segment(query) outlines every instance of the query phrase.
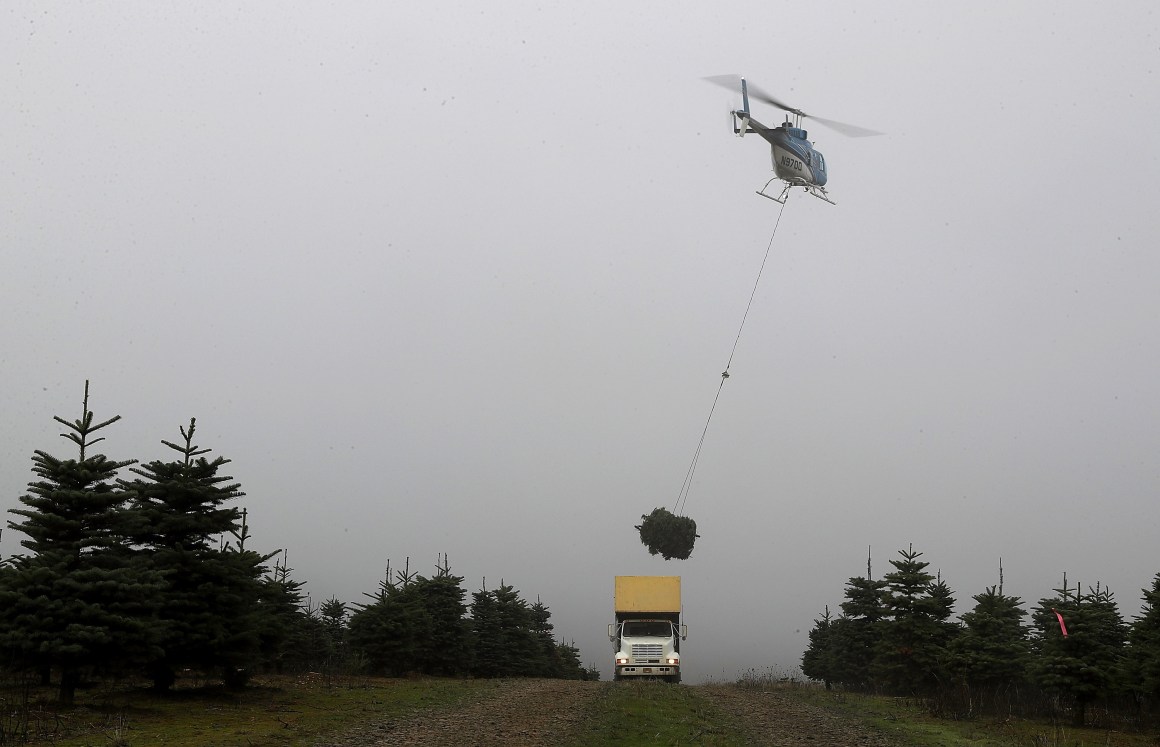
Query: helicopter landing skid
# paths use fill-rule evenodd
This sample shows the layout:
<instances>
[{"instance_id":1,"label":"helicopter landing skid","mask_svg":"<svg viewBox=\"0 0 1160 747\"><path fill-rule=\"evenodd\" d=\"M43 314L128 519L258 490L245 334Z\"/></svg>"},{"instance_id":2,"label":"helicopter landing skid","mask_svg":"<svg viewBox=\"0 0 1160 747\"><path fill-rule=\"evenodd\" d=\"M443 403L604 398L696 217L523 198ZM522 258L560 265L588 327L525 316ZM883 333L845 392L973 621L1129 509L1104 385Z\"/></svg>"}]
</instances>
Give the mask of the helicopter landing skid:
<instances>
[{"instance_id":1,"label":"helicopter landing skid","mask_svg":"<svg viewBox=\"0 0 1160 747\"><path fill-rule=\"evenodd\" d=\"M773 181L779 180L779 177L775 177L767 182L762 189L755 192L759 195L765 197L781 204L785 205L789 192L794 186L800 186L806 191L812 195L832 205L836 205L823 187L806 183L796 183L786 182L784 187L779 195L775 197L765 191Z\"/></svg>"},{"instance_id":2,"label":"helicopter landing skid","mask_svg":"<svg viewBox=\"0 0 1160 747\"><path fill-rule=\"evenodd\" d=\"M787 182L778 197L768 194L765 191L776 178L770 180L764 185L762 189L755 192L759 195L767 198L784 205L785 203L792 185Z\"/></svg>"}]
</instances>

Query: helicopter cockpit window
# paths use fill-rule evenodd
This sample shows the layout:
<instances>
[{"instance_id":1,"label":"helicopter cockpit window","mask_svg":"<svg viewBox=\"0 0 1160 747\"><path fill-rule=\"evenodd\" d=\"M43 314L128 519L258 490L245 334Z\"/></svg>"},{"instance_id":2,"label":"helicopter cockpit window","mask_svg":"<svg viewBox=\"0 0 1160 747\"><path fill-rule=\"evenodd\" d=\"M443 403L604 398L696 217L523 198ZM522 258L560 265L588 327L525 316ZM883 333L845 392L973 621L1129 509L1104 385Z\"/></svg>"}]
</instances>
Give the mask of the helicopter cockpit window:
<instances>
[{"instance_id":1,"label":"helicopter cockpit window","mask_svg":"<svg viewBox=\"0 0 1160 747\"><path fill-rule=\"evenodd\" d=\"M824 170L825 168L825 164L824 159L821 153L815 150L813 153L814 162L819 169Z\"/></svg>"}]
</instances>

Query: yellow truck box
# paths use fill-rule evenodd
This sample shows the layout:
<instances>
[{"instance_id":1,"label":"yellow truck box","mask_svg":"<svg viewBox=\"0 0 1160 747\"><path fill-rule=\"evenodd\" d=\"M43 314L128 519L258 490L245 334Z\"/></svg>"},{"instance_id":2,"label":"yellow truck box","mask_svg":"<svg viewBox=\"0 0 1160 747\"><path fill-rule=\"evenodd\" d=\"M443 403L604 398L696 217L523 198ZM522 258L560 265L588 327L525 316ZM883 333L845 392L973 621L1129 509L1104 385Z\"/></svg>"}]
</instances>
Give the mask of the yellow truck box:
<instances>
[{"instance_id":1,"label":"yellow truck box","mask_svg":"<svg viewBox=\"0 0 1160 747\"><path fill-rule=\"evenodd\" d=\"M666 612L679 613L681 609L680 586L681 576L615 576L614 609L616 613L631 612Z\"/></svg>"}]
</instances>

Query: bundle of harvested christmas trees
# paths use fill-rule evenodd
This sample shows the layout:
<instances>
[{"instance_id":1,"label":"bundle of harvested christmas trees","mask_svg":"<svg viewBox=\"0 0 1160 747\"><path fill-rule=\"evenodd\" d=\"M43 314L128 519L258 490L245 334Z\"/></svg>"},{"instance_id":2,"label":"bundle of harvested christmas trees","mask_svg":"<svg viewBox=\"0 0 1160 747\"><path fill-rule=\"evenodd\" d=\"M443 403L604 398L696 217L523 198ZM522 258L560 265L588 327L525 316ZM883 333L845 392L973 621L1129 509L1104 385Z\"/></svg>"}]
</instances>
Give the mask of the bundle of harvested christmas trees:
<instances>
[{"instance_id":1,"label":"bundle of harvested christmas trees","mask_svg":"<svg viewBox=\"0 0 1160 747\"><path fill-rule=\"evenodd\" d=\"M642 515L643 523L636 527L640 533L641 541L653 555L660 554L667 560L672 558L687 559L691 554L697 534L695 521L687 517L674 515L664 508L657 507L649 515Z\"/></svg>"}]
</instances>

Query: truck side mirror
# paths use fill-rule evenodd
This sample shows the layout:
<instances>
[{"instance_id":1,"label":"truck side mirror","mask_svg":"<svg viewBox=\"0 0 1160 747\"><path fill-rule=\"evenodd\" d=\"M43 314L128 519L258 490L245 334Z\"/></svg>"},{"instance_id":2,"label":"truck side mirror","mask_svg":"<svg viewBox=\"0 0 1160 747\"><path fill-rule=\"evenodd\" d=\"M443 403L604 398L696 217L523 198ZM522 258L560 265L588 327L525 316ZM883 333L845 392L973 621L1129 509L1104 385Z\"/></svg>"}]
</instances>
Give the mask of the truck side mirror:
<instances>
[{"instance_id":1,"label":"truck side mirror","mask_svg":"<svg viewBox=\"0 0 1160 747\"><path fill-rule=\"evenodd\" d=\"M610 641L615 641L616 635L614 629L615 625L611 622L608 626L608 637Z\"/></svg>"},{"instance_id":2,"label":"truck side mirror","mask_svg":"<svg viewBox=\"0 0 1160 747\"><path fill-rule=\"evenodd\" d=\"M680 636L682 640L687 640L687 625L683 624L680 627Z\"/></svg>"}]
</instances>

